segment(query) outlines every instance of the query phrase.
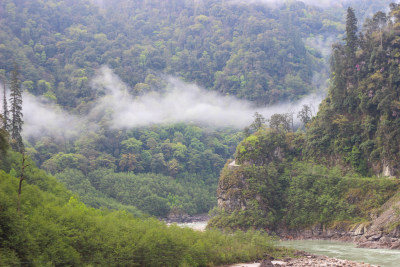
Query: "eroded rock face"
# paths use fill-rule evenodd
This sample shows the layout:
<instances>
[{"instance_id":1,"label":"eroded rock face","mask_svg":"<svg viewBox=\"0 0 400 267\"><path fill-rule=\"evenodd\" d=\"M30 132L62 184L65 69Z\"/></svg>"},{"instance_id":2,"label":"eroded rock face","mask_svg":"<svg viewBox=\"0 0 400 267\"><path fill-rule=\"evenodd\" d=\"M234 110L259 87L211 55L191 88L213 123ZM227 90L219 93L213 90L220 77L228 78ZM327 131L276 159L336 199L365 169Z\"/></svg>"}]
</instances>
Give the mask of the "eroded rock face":
<instances>
[{"instance_id":1,"label":"eroded rock face","mask_svg":"<svg viewBox=\"0 0 400 267\"><path fill-rule=\"evenodd\" d=\"M223 209L228 212L232 212L236 210L246 210L250 201L257 200L259 207L264 210L268 210L270 205L269 200L265 199L265 194L260 193L254 186L254 180L252 185L247 182L248 178L262 180L266 177L270 177L268 173L258 173L256 179L254 173L250 175L246 173L246 167L257 169L257 167L265 167L271 164L279 163L283 161L285 157L285 139L283 134L274 130L264 131L262 131L255 135L246 139L239 145L237 157L231 162L225 166L221 173L217 191L218 207Z\"/></svg>"},{"instance_id":2,"label":"eroded rock face","mask_svg":"<svg viewBox=\"0 0 400 267\"><path fill-rule=\"evenodd\" d=\"M357 247L366 248L377 248L400 249L400 199L394 197L382 206L383 211L370 222L355 224L357 225L352 225L344 223L328 228L320 224L318 224L306 229L297 230L289 230L282 227L275 232L283 239L332 239L336 240L356 243Z\"/></svg>"},{"instance_id":3,"label":"eroded rock face","mask_svg":"<svg viewBox=\"0 0 400 267\"><path fill-rule=\"evenodd\" d=\"M400 201L398 198L394 197L382 206L383 211L378 217L373 220L371 224L362 236L357 243L358 247L369 248L381 248L400 249Z\"/></svg>"},{"instance_id":4,"label":"eroded rock face","mask_svg":"<svg viewBox=\"0 0 400 267\"><path fill-rule=\"evenodd\" d=\"M325 240L327 239L331 239L349 242L354 242L360 237L352 230L348 224L342 223L329 228L326 227L321 224L317 224L312 227L304 229L289 230L287 229L280 229L276 232L281 238L286 239L296 239L300 240L305 239L321 239ZM359 228L361 225L357 225L353 228Z\"/></svg>"},{"instance_id":5,"label":"eroded rock face","mask_svg":"<svg viewBox=\"0 0 400 267\"><path fill-rule=\"evenodd\" d=\"M379 177L393 177L391 178L399 177L400 175L399 167L397 162L392 160L382 159L382 160L372 163L372 169L374 174Z\"/></svg>"},{"instance_id":6,"label":"eroded rock face","mask_svg":"<svg viewBox=\"0 0 400 267\"><path fill-rule=\"evenodd\" d=\"M382 160L382 169L381 176L386 177L395 177L395 169L393 165L390 161L386 160Z\"/></svg>"},{"instance_id":7,"label":"eroded rock face","mask_svg":"<svg viewBox=\"0 0 400 267\"><path fill-rule=\"evenodd\" d=\"M240 170L239 165L234 164L230 164L225 167L221 174L221 178L220 178L217 191L217 195L218 207L223 209L229 212L236 210L244 210L246 207L246 201L242 195L242 190L246 189L245 177Z\"/></svg>"}]
</instances>

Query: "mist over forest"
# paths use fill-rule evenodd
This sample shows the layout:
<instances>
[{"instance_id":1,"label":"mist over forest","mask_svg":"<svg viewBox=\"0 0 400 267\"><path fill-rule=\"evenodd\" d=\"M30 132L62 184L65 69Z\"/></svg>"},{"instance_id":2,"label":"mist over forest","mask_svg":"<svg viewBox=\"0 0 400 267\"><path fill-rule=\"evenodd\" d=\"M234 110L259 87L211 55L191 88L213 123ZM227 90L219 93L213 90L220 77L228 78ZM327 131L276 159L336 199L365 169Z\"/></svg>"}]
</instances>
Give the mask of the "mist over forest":
<instances>
[{"instance_id":1,"label":"mist over forest","mask_svg":"<svg viewBox=\"0 0 400 267\"><path fill-rule=\"evenodd\" d=\"M98 75L93 78L92 84L93 90L102 90L105 94L92 105L87 115L83 116L71 114L42 97L36 97L30 94L25 94L23 108L24 114L24 128L22 134L28 138L37 138L44 134L51 136L61 135L73 137L84 134L85 131L94 132L99 129L98 123L100 118L106 117L110 120L111 128L120 130L159 124L191 123L216 128L232 128L241 130L252 123L253 115L257 112L267 118L276 113L282 114L288 112L298 113L305 104L313 107L313 111L316 115L317 108L325 93L313 94L293 103L281 103L265 107L257 106L253 103L230 96L224 96L216 92L210 92L195 85L186 83L172 77L165 77L166 88L161 92L152 92L135 98L129 95L126 85L107 67L102 67L99 71ZM295 123L300 124L298 118L294 116Z\"/></svg>"}]
</instances>

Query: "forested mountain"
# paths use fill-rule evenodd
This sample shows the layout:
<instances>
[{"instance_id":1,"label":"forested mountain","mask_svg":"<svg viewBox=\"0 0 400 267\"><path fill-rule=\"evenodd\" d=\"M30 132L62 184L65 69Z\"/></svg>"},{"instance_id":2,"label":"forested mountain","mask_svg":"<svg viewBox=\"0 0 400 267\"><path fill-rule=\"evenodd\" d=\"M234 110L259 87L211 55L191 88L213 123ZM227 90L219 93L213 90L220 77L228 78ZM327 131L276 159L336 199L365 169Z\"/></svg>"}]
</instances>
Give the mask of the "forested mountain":
<instances>
[{"instance_id":1,"label":"forested mountain","mask_svg":"<svg viewBox=\"0 0 400 267\"><path fill-rule=\"evenodd\" d=\"M319 224L323 226L339 224L367 226L386 209L397 211L400 186L399 178L400 69L400 5L391 4L389 13L379 12L372 16L373 12L386 8L389 1L352 0L356 9L345 9L341 2L323 9L292 0L273 7L257 2L202 0L114 0L2 0L0 4L0 77L4 95L0 141L0 265L147 266L209 266L261 259L267 255L279 255L282 251L272 247L270 238L262 232L237 232L224 235L217 231L195 232L168 226L147 214L163 217L173 214L193 214L206 212L216 204L215 193L218 176L222 168L218 189L218 205L210 226L238 229L261 228L271 231L281 228L295 229ZM114 127L110 108L91 114L105 92L95 88L95 75L106 65L126 83L125 98L131 99L168 90L165 77L173 76L199 85L207 90L248 100L260 105L298 99L322 87L327 78L327 52L322 50L332 39L337 41L332 51L330 87L317 115L313 118L308 105L298 115L305 126L293 133L293 114L276 114L269 119L269 129L263 123L267 121L257 112L253 124L242 133L235 129L217 129L189 122L154 124L137 127ZM20 141L23 116L10 127L6 108L14 109L11 116L20 115L21 89L32 99L43 99L55 109L66 110L80 118L89 118L68 131L68 123L56 131L37 129L37 133ZM385 225L378 225L380 238L392 230L400 233L399 212L391 214ZM362 29L356 20L369 16ZM235 161L225 165L235 153ZM9 99L5 89L12 91ZM5 103L14 97L14 103Z\"/></svg>"},{"instance_id":2,"label":"forested mountain","mask_svg":"<svg viewBox=\"0 0 400 267\"><path fill-rule=\"evenodd\" d=\"M19 1L5 0L0 3L0 64L3 80L10 81L14 61L20 68L19 80L23 90L79 115L87 115L96 101L105 93L94 88L93 78L103 65L108 65L127 86L127 94L137 97L156 91L165 91L165 75L176 76L186 81L195 83L209 90L250 100L259 105L297 99L319 88L327 78L326 58L318 46L333 38L342 38L345 27L342 8L333 7L324 9L291 0L275 8L264 4L209 0L201 1L134 1L130 0L106 1L73 0L63 1ZM208 211L215 203L214 198L218 175L226 160L230 158L243 135L235 130L217 130L184 123L117 129L110 126L109 115L112 111L106 110L95 119L96 131L87 130L78 136L69 137L64 132L51 135L39 129L40 134L25 139L26 153L42 168L53 174L81 196L83 201L91 206L117 208L121 203L133 211L136 205L143 211L154 215L163 216L174 210L191 214ZM362 17L383 6L385 1L360 1L356 14Z\"/></svg>"},{"instance_id":3,"label":"forested mountain","mask_svg":"<svg viewBox=\"0 0 400 267\"><path fill-rule=\"evenodd\" d=\"M400 75L398 66L400 54L399 37L399 6L391 3L391 10L389 14L379 12L365 22L363 31L360 36L356 36L356 25L350 25L346 27L355 28L353 36L347 37L345 46L335 46L333 50L332 63L333 74L331 87L328 96L322 104L317 118L310 124L307 139L309 144L308 152L329 155L333 162L350 165L359 173L365 175L372 175L370 174L400 177L398 161L400 134L399 130L400 116L399 96L400 88Z\"/></svg>"},{"instance_id":4,"label":"forested mountain","mask_svg":"<svg viewBox=\"0 0 400 267\"><path fill-rule=\"evenodd\" d=\"M354 10L349 8L347 13L346 34L343 44L334 44L332 59L332 81L328 95L321 105L318 114L312 118L305 116L305 131L289 132L282 121L270 125L271 128L259 125L259 131L248 137L237 147L235 164L226 165L221 174L218 191L219 205L222 210L221 214L213 219L213 224L220 227L234 227L247 228L253 226L274 229L284 228L297 229L312 226L318 224L322 227L336 226L343 222L348 232L355 225L361 223L381 234L375 241L386 235L398 238L394 232L399 230L399 214L395 213L381 220L377 226L372 222L386 211L394 209L398 205L399 185L398 151L400 140L398 132L400 120L398 107L400 87L399 58L400 4L390 4L390 13L378 12L371 18L366 20L363 29L358 33Z\"/></svg>"},{"instance_id":5,"label":"forested mountain","mask_svg":"<svg viewBox=\"0 0 400 267\"><path fill-rule=\"evenodd\" d=\"M99 65L109 65L129 86L131 94L138 95L160 88L159 75L163 73L178 76L209 89L263 103L274 103L280 100L297 99L315 89L318 84L313 83L313 72L323 69L323 58L319 51L309 46L311 42L342 34L344 30L342 10L324 10L297 2L288 2L275 10L263 4L237 4L226 1L205 0L201 1L139 1L131 0L103 1L103 5L98 5L89 0L47 1L19 1L5 0L0 3L1 24L0 67L10 73L13 60L20 64L24 88L35 95L45 95L62 106L73 107L96 98L96 92L91 90L90 81ZM375 9L384 6L382 2L360 1L360 16L369 11L362 8ZM310 42L303 41L310 37Z\"/></svg>"}]
</instances>

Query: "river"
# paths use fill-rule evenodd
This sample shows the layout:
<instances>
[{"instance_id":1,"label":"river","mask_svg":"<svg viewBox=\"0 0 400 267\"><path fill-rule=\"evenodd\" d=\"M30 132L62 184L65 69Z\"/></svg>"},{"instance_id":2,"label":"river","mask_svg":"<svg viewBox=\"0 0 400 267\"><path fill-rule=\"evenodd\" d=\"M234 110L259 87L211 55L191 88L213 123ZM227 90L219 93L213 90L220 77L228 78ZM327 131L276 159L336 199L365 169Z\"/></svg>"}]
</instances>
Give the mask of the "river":
<instances>
[{"instance_id":1,"label":"river","mask_svg":"<svg viewBox=\"0 0 400 267\"><path fill-rule=\"evenodd\" d=\"M183 223L178 223L177 225L181 227L187 227L196 230L201 231L205 231L206 227L208 222L206 221L197 221L199 222Z\"/></svg>"},{"instance_id":2,"label":"river","mask_svg":"<svg viewBox=\"0 0 400 267\"><path fill-rule=\"evenodd\" d=\"M400 267L400 250L375 249L357 248L356 249L355 244L335 241L321 240L295 240L293 241L281 241L276 244L280 246L290 247L299 250L301 250L318 255L324 255L329 257L367 263L384 267Z\"/></svg>"},{"instance_id":3,"label":"river","mask_svg":"<svg viewBox=\"0 0 400 267\"><path fill-rule=\"evenodd\" d=\"M296 240L292 241L279 241L275 245L288 247L308 252L313 254L357 262L362 262L383 267L400 267L400 250L376 249L356 248L355 244L336 241L322 240ZM188 227L197 230L204 231L208 221L199 221L197 222L177 224L182 227ZM233 265L236 266L258 266L260 265L245 264Z\"/></svg>"}]
</instances>

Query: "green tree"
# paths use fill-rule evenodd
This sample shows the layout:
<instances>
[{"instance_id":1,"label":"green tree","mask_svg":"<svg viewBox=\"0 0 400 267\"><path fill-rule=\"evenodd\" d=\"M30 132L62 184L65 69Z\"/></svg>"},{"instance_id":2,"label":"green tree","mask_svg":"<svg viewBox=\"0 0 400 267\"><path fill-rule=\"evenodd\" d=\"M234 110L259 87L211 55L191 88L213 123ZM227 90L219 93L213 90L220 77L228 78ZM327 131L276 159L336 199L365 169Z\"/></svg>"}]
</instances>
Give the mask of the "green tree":
<instances>
[{"instance_id":1,"label":"green tree","mask_svg":"<svg viewBox=\"0 0 400 267\"><path fill-rule=\"evenodd\" d=\"M252 124L249 127L255 131L261 130L260 129L265 126L266 120L263 115L257 112L255 112L254 116L254 120Z\"/></svg>"},{"instance_id":2,"label":"green tree","mask_svg":"<svg viewBox=\"0 0 400 267\"><path fill-rule=\"evenodd\" d=\"M134 154L140 153L143 144L142 141L135 139L137 138L131 137L133 138L130 138L121 142L122 150L123 152L128 154L131 153L136 153Z\"/></svg>"},{"instance_id":3,"label":"green tree","mask_svg":"<svg viewBox=\"0 0 400 267\"><path fill-rule=\"evenodd\" d=\"M176 159L172 159L167 163L167 167L168 175L174 177L178 174L182 167L181 167L179 163Z\"/></svg>"},{"instance_id":4,"label":"green tree","mask_svg":"<svg viewBox=\"0 0 400 267\"><path fill-rule=\"evenodd\" d=\"M166 166L166 163L164 157L162 153L159 153L154 155L153 154L152 158L150 166L151 166L151 170L154 172L159 173L163 172Z\"/></svg>"},{"instance_id":5,"label":"green tree","mask_svg":"<svg viewBox=\"0 0 400 267\"><path fill-rule=\"evenodd\" d=\"M22 118L23 117L22 110L22 93L19 78L19 69L18 65L14 62L13 70L11 74L10 95L11 111L10 109L11 115L11 131L12 145L14 149L20 152L24 152L24 147L21 135L23 121Z\"/></svg>"},{"instance_id":6,"label":"green tree","mask_svg":"<svg viewBox=\"0 0 400 267\"><path fill-rule=\"evenodd\" d=\"M0 159L2 158L2 154L6 154L5 153L7 150L9 145L8 142L8 134L4 129L0 129L0 150L1 154L0 155ZM1 116L0 114L0 119L2 119Z\"/></svg>"},{"instance_id":7,"label":"green tree","mask_svg":"<svg viewBox=\"0 0 400 267\"><path fill-rule=\"evenodd\" d=\"M137 162L135 154L122 154L119 163L119 167L121 171L133 171L135 170L137 166Z\"/></svg>"},{"instance_id":8,"label":"green tree","mask_svg":"<svg viewBox=\"0 0 400 267\"><path fill-rule=\"evenodd\" d=\"M289 132L292 128L293 114L291 113L287 113L283 114L273 114L269 120L269 124L270 128L277 129L275 130Z\"/></svg>"},{"instance_id":9,"label":"green tree","mask_svg":"<svg viewBox=\"0 0 400 267\"><path fill-rule=\"evenodd\" d=\"M346 28L346 39L345 37L346 45L345 43L346 50L346 54L349 64L354 64L355 55L357 48L358 44L357 31L357 19L355 15L354 10L354 9L350 7L347 9Z\"/></svg>"},{"instance_id":10,"label":"green tree","mask_svg":"<svg viewBox=\"0 0 400 267\"><path fill-rule=\"evenodd\" d=\"M2 73L3 87L3 110L2 119L3 123L2 128L3 130L8 132L9 130L9 124L10 122L8 112L7 94L6 93L6 80L5 73Z\"/></svg>"},{"instance_id":11,"label":"green tree","mask_svg":"<svg viewBox=\"0 0 400 267\"><path fill-rule=\"evenodd\" d=\"M297 116L304 125L305 126L311 121L313 114L312 115L311 105L306 105L304 104L302 109L298 112Z\"/></svg>"},{"instance_id":12,"label":"green tree","mask_svg":"<svg viewBox=\"0 0 400 267\"><path fill-rule=\"evenodd\" d=\"M380 45L382 48L383 44L383 28L386 26L387 22L387 17L385 13L380 11L373 16L372 20L375 24L378 30L379 30L380 40Z\"/></svg>"}]
</instances>

